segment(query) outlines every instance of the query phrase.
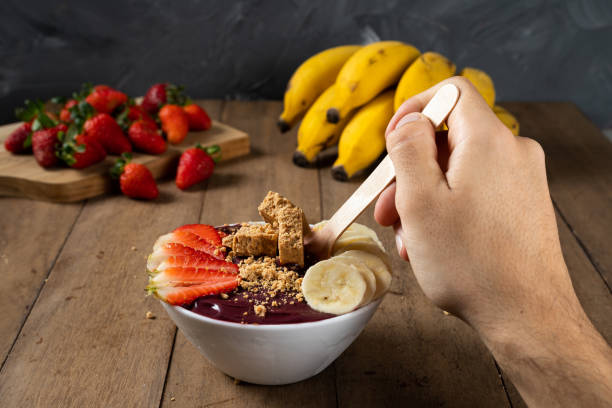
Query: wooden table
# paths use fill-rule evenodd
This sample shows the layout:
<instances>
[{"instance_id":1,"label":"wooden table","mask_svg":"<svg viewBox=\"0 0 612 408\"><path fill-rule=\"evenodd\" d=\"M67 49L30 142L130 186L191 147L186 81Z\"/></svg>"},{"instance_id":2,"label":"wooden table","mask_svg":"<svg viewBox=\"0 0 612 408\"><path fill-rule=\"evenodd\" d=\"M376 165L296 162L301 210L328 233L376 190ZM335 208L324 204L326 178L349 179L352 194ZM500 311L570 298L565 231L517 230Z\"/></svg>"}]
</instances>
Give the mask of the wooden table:
<instances>
[{"instance_id":1,"label":"wooden table","mask_svg":"<svg viewBox=\"0 0 612 408\"><path fill-rule=\"evenodd\" d=\"M315 378L283 388L238 384L211 366L174 326L155 299L145 296L145 258L156 237L181 224L197 222L213 224L258 219L256 205L269 189L281 192L303 207L312 220L329 217L360 181L341 183L332 179L328 167L320 170L296 168L291 162L296 131L281 136L274 126L282 105L277 102L206 101L205 106L213 117L252 134L252 155L220 165L207 185L185 193L177 190L171 179L160 183L161 198L154 202L133 201L117 194L68 205L9 198L0 198L0 363L0 405L4 407L167 407L286 406L308 407L357 406L524 406L520 397L473 331L466 324L434 307L421 292L407 264L396 257L392 231L376 227L370 209L359 221L374 227L393 256L395 275L391 291L363 333L336 362ZM612 255L610 239L612 232L612 145L573 105L566 103L505 103L506 107L520 118L522 133L541 142L546 152L548 173L565 258L579 297L592 320L608 341L612 341ZM152 321L144 317L148 310L158 317Z\"/></svg>"}]
</instances>

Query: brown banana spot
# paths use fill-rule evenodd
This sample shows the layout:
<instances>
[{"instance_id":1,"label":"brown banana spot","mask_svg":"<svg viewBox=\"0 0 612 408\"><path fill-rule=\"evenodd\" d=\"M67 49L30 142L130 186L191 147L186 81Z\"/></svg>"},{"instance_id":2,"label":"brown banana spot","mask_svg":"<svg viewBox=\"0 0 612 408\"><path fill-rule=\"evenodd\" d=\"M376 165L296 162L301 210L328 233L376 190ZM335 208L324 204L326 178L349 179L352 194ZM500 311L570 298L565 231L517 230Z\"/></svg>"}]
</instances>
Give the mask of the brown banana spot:
<instances>
[{"instance_id":1,"label":"brown banana spot","mask_svg":"<svg viewBox=\"0 0 612 408\"><path fill-rule=\"evenodd\" d=\"M378 50L378 53L382 55L386 54L385 53L385 52L383 48L382 48Z\"/></svg>"},{"instance_id":2,"label":"brown banana spot","mask_svg":"<svg viewBox=\"0 0 612 408\"><path fill-rule=\"evenodd\" d=\"M372 57L368 60L369 65L373 65L376 61L376 59Z\"/></svg>"},{"instance_id":3,"label":"brown banana spot","mask_svg":"<svg viewBox=\"0 0 612 408\"><path fill-rule=\"evenodd\" d=\"M358 86L358 82L353 82L350 86L349 88L351 92L354 92Z\"/></svg>"}]
</instances>

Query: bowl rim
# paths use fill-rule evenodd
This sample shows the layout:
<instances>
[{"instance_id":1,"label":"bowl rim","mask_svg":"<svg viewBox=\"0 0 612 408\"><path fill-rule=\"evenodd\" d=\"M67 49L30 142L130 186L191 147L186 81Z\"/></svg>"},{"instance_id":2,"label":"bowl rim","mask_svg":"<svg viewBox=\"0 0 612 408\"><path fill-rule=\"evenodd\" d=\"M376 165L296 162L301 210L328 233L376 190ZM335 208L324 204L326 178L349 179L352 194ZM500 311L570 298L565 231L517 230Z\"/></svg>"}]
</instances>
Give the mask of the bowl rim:
<instances>
[{"instance_id":1,"label":"bowl rim","mask_svg":"<svg viewBox=\"0 0 612 408\"><path fill-rule=\"evenodd\" d=\"M197 320L201 322L231 328L240 328L245 330L266 331L281 331L289 328L293 329L300 328L307 328L320 327L341 322L367 313L372 309L376 309L385 297L386 292L380 298L373 300L369 303L350 312L325 319L312 322L303 322L276 324L244 324L216 319L198 314L178 305L171 305L160 300L164 308L172 308L176 312L188 318Z\"/></svg>"}]
</instances>

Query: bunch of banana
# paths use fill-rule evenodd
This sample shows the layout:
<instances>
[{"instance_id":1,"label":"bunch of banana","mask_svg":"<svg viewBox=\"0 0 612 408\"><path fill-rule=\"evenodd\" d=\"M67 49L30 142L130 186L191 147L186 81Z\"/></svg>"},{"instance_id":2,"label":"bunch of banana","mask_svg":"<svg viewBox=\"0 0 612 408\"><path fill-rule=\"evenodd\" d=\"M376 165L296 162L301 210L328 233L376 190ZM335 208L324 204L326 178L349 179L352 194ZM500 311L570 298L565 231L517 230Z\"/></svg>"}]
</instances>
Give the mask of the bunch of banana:
<instances>
[{"instance_id":1,"label":"bunch of banana","mask_svg":"<svg viewBox=\"0 0 612 408\"><path fill-rule=\"evenodd\" d=\"M402 74L411 63L420 55L420 51L410 45L396 41L382 41L366 45L350 57L340 71L336 80L336 92L332 106L327 112L327 120L332 123L337 123L353 109L365 104L385 89L396 84Z\"/></svg>"},{"instance_id":2,"label":"bunch of banana","mask_svg":"<svg viewBox=\"0 0 612 408\"><path fill-rule=\"evenodd\" d=\"M507 126L516 137L519 133L519 123L517 119L508 111L504 108L498 105L493 105L493 111L503 124Z\"/></svg>"},{"instance_id":3,"label":"bunch of banana","mask_svg":"<svg viewBox=\"0 0 612 408\"><path fill-rule=\"evenodd\" d=\"M305 115L298 130L297 139L297 148L293 156L293 162L299 166L307 166L313 163L318 153L322 150L337 144L341 133L351 116L351 113L338 123L334 124L327 122L325 115L334 97L335 91L335 85L332 85L320 95Z\"/></svg>"},{"instance_id":4,"label":"bunch of banana","mask_svg":"<svg viewBox=\"0 0 612 408\"><path fill-rule=\"evenodd\" d=\"M338 156L332 168L332 174L334 178L343 181L347 180L357 172L366 168L374 162L385 151L385 139L384 135L386 127L394 112L393 108L394 90L388 90L377 97L358 110L358 111L348 123L340 136L338 148Z\"/></svg>"},{"instance_id":5,"label":"bunch of banana","mask_svg":"<svg viewBox=\"0 0 612 408\"><path fill-rule=\"evenodd\" d=\"M426 52L413 62L401 77L395 94L394 105L394 110L397 110L403 102L411 97L420 93L435 85L445 79L452 77L455 73L456 67L452 62L442 55L434 52Z\"/></svg>"},{"instance_id":6,"label":"bunch of banana","mask_svg":"<svg viewBox=\"0 0 612 408\"><path fill-rule=\"evenodd\" d=\"M405 100L456 74L456 66L443 55L433 52L420 53L415 47L398 41L381 41L362 46L351 45L336 47L319 53L305 61L296 71L289 82L284 101L284 110L278 122L281 131L286 131L304 115L297 135L298 145L292 159L296 165L305 166L312 165L321 151L338 143L338 157L332 168L332 175L339 180L346 180L361 170L369 167L385 150L384 130L392 115ZM472 83L504 124L517 134L519 125L517 120L511 114L495 104L495 88L492 80L483 70L467 67L459 73ZM387 90L396 85L396 91Z\"/></svg>"},{"instance_id":7,"label":"bunch of banana","mask_svg":"<svg viewBox=\"0 0 612 408\"><path fill-rule=\"evenodd\" d=\"M319 262L308 269L302 283L302 291L307 302L313 309L326 313L341 314L349 312L383 296L390 286L392 277L387 256L374 231L360 224L353 224L340 237L339 242L344 238L338 249L334 246L333 256L327 260ZM369 252L372 248L376 252ZM322 225L320 222L315 228Z\"/></svg>"},{"instance_id":8,"label":"bunch of banana","mask_svg":"<svg viewBox=\"0 0 612 408\"><path fill-rule=\"evenodd\" d=\"M346 45L332 48L321 52L309 58L299 66L290 79L284 97L284 109L280 116L277 124L281 132L286 132L293 126L308 109L324 90L330 87L335 81L339 71L345 63L361 46L355 45Z\"/></svg>"}]
</instances>

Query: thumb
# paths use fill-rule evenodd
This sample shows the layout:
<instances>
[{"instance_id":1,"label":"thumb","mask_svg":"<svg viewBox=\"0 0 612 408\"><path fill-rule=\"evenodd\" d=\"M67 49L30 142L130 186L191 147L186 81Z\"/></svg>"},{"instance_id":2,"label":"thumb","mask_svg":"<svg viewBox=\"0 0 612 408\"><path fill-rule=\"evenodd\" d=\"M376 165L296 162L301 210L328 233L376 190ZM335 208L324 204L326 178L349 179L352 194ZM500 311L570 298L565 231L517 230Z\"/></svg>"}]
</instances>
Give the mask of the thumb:
<instances>
[{"instance_id":1,"label":"thumb","mask_svg":"<svg viewBox=\"0 0 612 408\"><path fill-rule=\"evenodd\" d=\"M386 135L386 144L388 153L394 165L397 185L396 204L403 207L405 202L420 202L443 185L447 187L446 179L437 161L437 149L435 139L435 129L427 117L417 112L407 114L398 121L394 129ZM401 210L398 206L401 215Z\"/></svg>"}]
</instances>

